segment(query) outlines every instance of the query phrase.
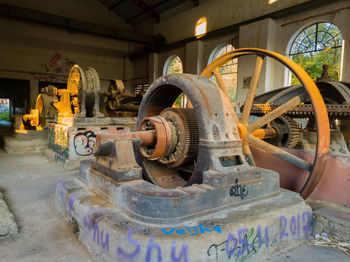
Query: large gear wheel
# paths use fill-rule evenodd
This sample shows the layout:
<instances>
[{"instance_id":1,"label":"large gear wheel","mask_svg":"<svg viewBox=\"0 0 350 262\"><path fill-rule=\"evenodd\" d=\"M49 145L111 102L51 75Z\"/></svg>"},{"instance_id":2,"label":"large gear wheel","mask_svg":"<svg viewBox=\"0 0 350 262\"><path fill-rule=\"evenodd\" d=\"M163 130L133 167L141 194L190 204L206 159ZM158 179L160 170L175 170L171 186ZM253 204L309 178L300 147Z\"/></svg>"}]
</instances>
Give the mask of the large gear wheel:
<instances>
[{"instance_id":1,"label":"large gear wheel","mask_svg":"<svg viewBox=\"0 0 350 262\"><path fill-rule=\"evenodd\" d=\"M161 112L160 115L170 122L176 128L177 132L177 142L172 152L166 157L162 158L158 161L162 163L162 164L166 164L170 167L178 167L187 164L192 164L198 153L198 126L197 121L195 115L194 109L190 108L174 108L168 107Z\"/></svg>"},{"instance_id":2,"label":"large gear wheel","mask_svg":"<svg viewBox=\"0 0 350 262\"><path fill-rule=\"evenodd\" d=\"M277 134L272 138L265 139L265 141L269 142L269 143L279 147L293 148L301 141L302 137L302 130L299 126L297 122L293 119L289 117L285 116L280 116L282 117L277 118L270 123L270 126L275 129Z\"/></svg>"}]
</instances>

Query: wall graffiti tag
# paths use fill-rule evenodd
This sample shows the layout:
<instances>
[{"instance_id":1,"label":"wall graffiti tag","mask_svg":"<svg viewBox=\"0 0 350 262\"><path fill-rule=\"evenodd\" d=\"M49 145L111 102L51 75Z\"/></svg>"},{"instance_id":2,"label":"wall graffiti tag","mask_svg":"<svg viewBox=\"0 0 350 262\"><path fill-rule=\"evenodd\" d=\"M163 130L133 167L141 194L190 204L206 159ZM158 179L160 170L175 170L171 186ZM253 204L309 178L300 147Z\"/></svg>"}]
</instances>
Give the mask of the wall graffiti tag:
<instances>
[{"instance_id":1,"label":"wall graffiti tag","mask_svg":"<svg viewBox=\"0 0 350 262\"><path fill-rule=\"evenodd\" d=\"M219 243L210 245L207 251L208 258L209 257L215 256L217 261L219 260L219 256L226 255L227 260L242 261L251 256L258 253L261 248L263 247L267 248L272 247L290 235L299 237L303 233L305 239L308 239L311 230L310 223L311 216L310 212L304 212L296 216L292 216L289 221L285 216L280 216L280 231L277 236L270 236L268 227L262 228L259 225L256 231L253 227L249 230L246 228L239 229L235 237L234 233L228 233L226 240Z\"/></svg>"},{"instance_id":2,"label":"wall graffiti tag","mask_svg":"<svg viewBox=\"0 0 350 262\"><path fill-rule=\"evenodd\" d=\"M196 226L189 227L187 226L186 225L185 229L177 229L173 228L169 229L168 230L163 228L161 229L165 235L169 235L170 234L175 233L179 235L187 235L194 236L198 234L198 233L203 234L207 232L210 232L215 231L221 234L222 234L222 230L221 230L220 226L213 226L212 228L198 224L198 230Z\"/></svg>"},{"instance_id":3,"label":"wall graffiti tag","mask_svg":"<svg viewBox=\"0 0 350 262\"><path fill-rule=\"evenodd\" d=\"M93 152L93 148L95 144L96 139L96 135L94 131L88 130L89 131L79 132L75 134L73 142L75 151L77 155L82 156L88 156L92 154Z\"/></svg>"},{"instance_id":4,"label":"wall graffiti tag","mask_svg":"<svg viewBox=\"0 0 350 262\"><path fill-rule=\"evenodd\" d=\"M248 194L248 190L246 189L246 185L240 185L238 182L238 178L236 178L235 181L235 185L231 187L230 191L230 195L236 197L238 196L242 198L240 199L244 199Z\"/></svg>"},{"instance_id":5,"label":"wall graffiti tag","mask_svg":"<svg viewBox=\"0 0 350 262\"><path fill-rule=\"evenodd\" d=\"M70 70L76 63L70 59L66 57L64 57L61 53L55 52L51 57L48 63L47 64L43 63L41 65L41 70L47 73L52 73L61 74L68 73Z\"/></svg>"}]
</instances>

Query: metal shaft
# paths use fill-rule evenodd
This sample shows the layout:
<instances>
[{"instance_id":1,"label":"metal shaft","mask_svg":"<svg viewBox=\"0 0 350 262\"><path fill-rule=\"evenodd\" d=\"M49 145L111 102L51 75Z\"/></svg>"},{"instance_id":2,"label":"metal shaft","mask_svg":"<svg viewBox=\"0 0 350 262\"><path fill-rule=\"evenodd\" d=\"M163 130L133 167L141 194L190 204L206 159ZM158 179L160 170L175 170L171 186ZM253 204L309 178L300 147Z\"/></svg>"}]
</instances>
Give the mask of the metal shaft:
<instances>
[{"instance_id":1,"label":"metal shaft","mask_svg":"<svg viewBox=\"0 0 350 262\"><path fill-rule=\"evenodd\" d=\"M108 141L112 141L118 139L128 139L126 138L133 139L139 139L143 142L141 143L146 146L153 145L156 143L156 131L154 130L150 130L148 131L128 132L123 132L112 134L98 134L96 137L96 141L94 149L94 153L98 152L101 145L102 144Z\"/></svg>"}]
</instances>

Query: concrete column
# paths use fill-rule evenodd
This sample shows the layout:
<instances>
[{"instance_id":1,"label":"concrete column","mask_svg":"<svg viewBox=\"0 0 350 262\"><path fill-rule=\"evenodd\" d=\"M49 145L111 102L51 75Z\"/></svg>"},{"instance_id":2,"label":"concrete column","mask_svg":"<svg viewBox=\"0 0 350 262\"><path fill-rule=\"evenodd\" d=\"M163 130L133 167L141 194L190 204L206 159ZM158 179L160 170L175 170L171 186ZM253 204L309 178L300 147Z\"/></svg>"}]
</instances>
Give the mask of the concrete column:
<instances>
[{"instance_id":1,"label":"concrete column","mask_svg":"<svg viewBox=\"0 0 350 262\"><path fill-rule=\"evenodd\" d=\"M203 42L199 40L192 42L186 44L185 55L184 73L188 73L195 74L199 75L203 69Z\"/></svg>"},{"instance_id":2,"label":"concrete column","mask_svg":"<svg viewBox=\"0 0 350 262\"><path fill-rule=\"evenodd\" d=\"M148 73L149 78L149 82L150 84L154 82L156 78L157 79L160 76L158 70L159 59L158 53L151 53L149 56L148 62L148 66L149 74Z\"/></svg>"},{"instance_id":3,"label":"concrete column","mask_svg":"<svg viewBox=\"0 0 350 262\"><path fill-rule=\"evenodd\" d=\"M274 20L269 18L257 22L240 27L239 36L239 48L251 47L265 49L270 51L274 51L277 39L276 36L276 28L277 26ZM241 104L245 100L256 59L256 56L247 56L239 58L238 75L237 103ZM276 62L269 58L265 58L263 68L261 74L257 91L257 94L261 94L276 88L282 87L280 83L277 85L274 80L274 72L276 68L281 66Z\"/></svg>"},{"instance_id":4,"label":"concrete column","mask_svg":"<svg viewBox=\"0 0 350 262\"><path fill-rule=\"evenodd\" d=\"M343 39L343 49L342 51L343 55L342 76L341 81L350 82L350 29L349 31L348 26L350 23L350 10L344 10L341 19L342 24L341 25L341 31Z\"/></svg>"}]
</instances>

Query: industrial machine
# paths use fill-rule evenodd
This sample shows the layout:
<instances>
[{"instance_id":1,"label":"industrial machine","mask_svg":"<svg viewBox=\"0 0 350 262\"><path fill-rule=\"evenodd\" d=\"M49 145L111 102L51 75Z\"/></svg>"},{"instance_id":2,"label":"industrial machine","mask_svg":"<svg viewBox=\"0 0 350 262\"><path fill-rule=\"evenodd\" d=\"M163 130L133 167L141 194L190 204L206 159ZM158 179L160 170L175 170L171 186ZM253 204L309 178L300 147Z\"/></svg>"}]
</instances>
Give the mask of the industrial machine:
<instances>
[{"instance_id":1,"label":"industrial machine","mask_svg":"<svg viewBox=\"0 0 350 262\"><path fill-rule=\"evenodd\" d=\"M247 99L241 110L242 114L237 126L243 125L248 130L248 136L244 130L243 135L248 138L243 145L243 151L250 155L256 166L274 170L280 174L280 183L281 187L298 192L305 198L310 197L348 206L350 197L348 176L350 175L349 131L350 93L349 84L330 80L326 70L315 84L311 86L310 81L302 82L300 76L305 72L288 59L274 53L270 57L285 65L299 78L301 85L282 88L265 93L254 98L256 90L249 87ZM256 54L265 57L266 55L257 49L242 49L225 54L217 59L206 68L201 75L208 77L214 74L220 88L227 94L226 88L221 78L218 68L232 59L246 55ZM259 67L261 71L262 60L257 59L256 67L257 71L253 75L252 82L258 80ZM250 115L261 118L248 125L246 121L247 110ZM255 129L258 123L266 130L259 134ZM330 155L324 145L330 143ZM318 105L323 100L327 103L325 107ZM322 97L315 98L314 93L321 93ZM257 136L263 140L256 140ZM324 71L329 67L324 66ZM327 164L325 159L329 157Z\"/></svg>"},{"instance_id":2,"label":"industrial machine","mask_svg":"<svg viewBox=\"0 0 350 262\"><path fill-rule=\"evenodd\" d=\"M30 110L30 114L27 114L22 117L20 127L16 132L21 133L27 132L26 130L35 128L35 130L41 130L46 127L49 122L55 120L55 110L51 105L52 101L57 100L57 88L50 85L42 89L41 92L37 97L36 101L35 108Z\"/></svg>"},{"instance_id":3,"label":"industrial machine","mask_svg":"<svg viewBox=\"0 0 350 262\"><path fill-rule=\"evenodd\" d=\"M113 81L107 92L101 92L99 76L94 68L88 66L85 70L75 64L70 71L67 84L67 88L58 90L59 99L52 101L52 105L56 109L57 119L57 123L51 123L49 126L49 144L45 154L51 159L62 165L67 169L74 169L79 167L79 164L82 159L91 158L97 134L104 133L109 134L122 127L134 128L136 124L136 119L135 115L142 97L131 94L124 93L124 86L122 81ZM117 114L122 110L124 114Z\"/></svg>"},{"instance_id":4,"label":"industrial machine","mask_svg":"<svg viewBox=\"0 0 350 262\"><path fill-rule=\"evenodd\" d=\"M88 66L85 71L79 65L74 65L70 71L67 84L67 89L62 89L57 92L61 100L54 101L53 106L57 109L58 115L58 123L64 124L65 123L86 123L97 122L101 124L107 124L113 122L113 121L107 117L133 117L137 112L142 96L140 95L124 93L125 89L123 82L120 80L111 80L110 85L107 92L101 92L99 76L94 68ZM125 114L125 112L130 112L130 114Z\"/></svg>"},{"instance_id":5,"label":"industrial machine","mask_svg":"<svg viewBox=\"0 0 350 262\"><path fill-rule=\"evenodd\" d=\"M311 78L299 66L279 54L259 49L248 48L235 50L223 60L246 55L257 55L256 64L242 115L240 121L222 86L217 69L222 60L216 60L199 76L184 74L165 75L156 80L147 91L141 103L137 121L137 131L120 130L112 134L97 134L94 149L95 158L82 161L77 180L59 180L56 186L56 196L59 212L74 224L80 239L97 261L227 261L232 258L259 262L285 240L309 239L311 210L297 193L280 189L278 173L255 166L249 144L268 150L277 156L308 172L310 176L300 192L304 198L309 196L317 184L327 160L329 143L329 128L318 129L317 156L311 163L263 140L275 136L276 129L266 125L303 101L303 96L298 93L291 99L249 125L248 120L251 111L264 57L272 57L292 69L303 85L316 111L315 116L318 127L321 120L328 122L327 111L320 93ZM172 108L175 99L183 92L191 102L192 108ZM213 72L220 87L208 79ZM258 259L253 257L260 249L264 249Z\"/></svg>"},{"instance_id":6,"label":"industrial machine","mask_svg":"<svg viewBox=\"0 0 350 262\"><path fill-rule=\"evenodd\" d=\"M109 87L107 92L102 92L101 94L103 98L104 104L103 109L104 114L113 117L118 117L137 116L138 109L142 99L142 94L133 94L125 92L125 87L123 81L119 80L111 80Z\"/></svg>"},{"instance_id":7,"label":"industrial machine","mask_svg":"<svg viewBox=\"0 0 350 262\"><path fill-rule=\"evenodd\" d=\"M346 206L349 204L350 194L349 190L350 184L348 177L350 174L350 154L349 150L350 142L349 138L350 130L349 119L350 121L350 84L333 81L318 81L316 84L320 91L326 104L326 109L328 114L329 122L323 122L322 127L330 126L330 149L328 162L323 171L324 176L310 197ZM276 136L265 140L275 145L283 147L291 153L305 159L315 159L315 146L317 139L317 127L315 123L315 116L313 108L307 95L304 95L305 99L303 103L292 109L270 123L270 124L276 131ZM307 176L304 171L284 163L275 158L265 155L260 151L253 149L256 158L258 166L276 170L280 175L280 184L284 188L299 192ZM285 101L288 101L296 92L300 93L304 91L301 86L293 86L272 91L256 97L251 114L258 117L261 117L270 112Z\"/></svg>"}]
</instances>

